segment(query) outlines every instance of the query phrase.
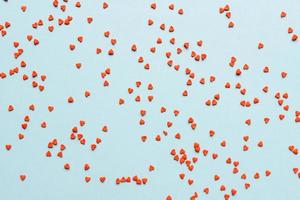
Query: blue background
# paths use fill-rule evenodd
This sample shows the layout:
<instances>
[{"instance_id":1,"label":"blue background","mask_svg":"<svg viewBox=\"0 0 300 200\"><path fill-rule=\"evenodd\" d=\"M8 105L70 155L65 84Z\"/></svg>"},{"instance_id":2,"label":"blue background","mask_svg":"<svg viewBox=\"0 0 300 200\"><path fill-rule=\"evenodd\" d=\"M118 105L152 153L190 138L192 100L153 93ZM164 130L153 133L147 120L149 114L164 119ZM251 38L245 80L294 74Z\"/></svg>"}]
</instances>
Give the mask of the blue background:
<instances>
[{"instance_id":1,"label":"blue background","mask_svg":"<svg viewBox=\"0 0 300 200\"><path fill-rule=\"evenodd\" d=\"M238 195L232 199L261 199L300 200L300 180L292 171L292 167L300 167L299 158L288 151L288 145L300 146L299 125L294 122L294 111L299 109L299 77L300 51L299 42L291 42L287 29L290 25L297 32L300 28L300 2L296 0L279 1L269 0L229 1L217 0L157 1L157 10L153 11L148 0L136 0L108 1L109 9L102 10L102 1L91 0L82 2L82 9L74 8L75 1L69 1L66 13L52 7L52 1L12 1L0 3L0 24L8 20L12 24L5 38L0 38L0 72L19 65L20 60L25 60L28 66L17 75L0 80L0 117L1 121L0 142L0 198L9 200L60 199L148 200L163 199L170 193L174 199L188 199L193 192L198 191L201 199L223 199L223 193L219 191L220 184L226 184L228 193L233 187L238 189ZM173 161L169 153L172 148L185 148L190 156L194 155L193 146L194 141L199 141L202 147L220 153L217 160L201 156L193 172L189 173L186 168ZM197 51L208 53L207 61L197 63L190 59L188 51L180 56L176 56L176 49L167 41L174 36L178 45L190 40L192 48L197 49L196 42L200 39L204 41L203 47ZM100 136L103 141L94 152L69 139L71 129L82 118L88 123L81 129L89 142ZM63 159L44 157L48 142L55 137L67 146ZM31 81L22 81L22 73L30 74L32 70L37 70L39 74L46 74L45 91L41 93L31 87ZM230 167L223 162L228 156L240 161L239 171L247 173L252 187L245 191L239 175L233 175ZM285 101L291 106L284 121L278 121L278 114L284 113L273 97L276 91L289 92L289 99ZM133 183L116 186L114 181L118 176L146 176L149 180L146 186L137 186ZM197 75L186 99L181 96L187 78L182 70L186 67L191 68ZM219 14L218 8L229 2L235 27L228 30L226 17ZM20 125L25 115L30 115L31 121L24 140L19 141L17 135L21 131ZM243 87L247 88L247 95L241 96L236 89L224 90L224 83L228 81L232 83L241 82ZM261 103L247 110L238 105L241 99L252 99L256 96L260 97ZM181 73L166 66L165 51L172 51L174 62L181 65ZM103 31L111 31L111 38L117 38L114 57L109 57L106 53L111 46L109 40L103 37ZM12 44L16 39L26 51L17 61L11 56L15 50ZM162 142L156 142L153 137L167 129L165 124L169 120L175 124L169 130L169 137L163 137ZM203 102L212 97L216 92L222 95L217 107L206 107ZM103 88L100 74L108 66L112 72L108 77L110 84L108 88ZM74 16L71 25L58 27L56 20L69 15ZM202 86L198 82L200 77L208 77L214 74L217 78L215 83ZM235 69L247 63L251 68L240 77L234 77ZM147 109L146 124L143 128L138 125L140 109ZM55 30L52 34L47 30L49 13L55 16ZM175 26L175 33L162 32L158 27L162 23ZM195 182L191 187L177 177L180 172L186 172L186 179L193 178ZM40 39L40 45L35 47L25 39L28 33ZM130 96L127 92L127 87L133 87L138 79L144 84ZM144 56L145 61L150 63L151 71L145 71L142 64L137 63L138 56ZM270 177L263 176L258 180L253 180L252 176L256 172L263 174L266 169L273 171ZM186 122L191 115L197 122L197 129L193 132ZM250 136L248 153L242 151L244 134ZM46 25L35 30L30 25L41 18ZM233 69L227 66L231 56L237 57L237 67ZM138 45L138 53L132 53L129 49L134 42ZM260 89L267 84L270 88L269 94L263 94ZM134 97L138 94L144 97L140 103L134 103ZM126 104L120 107L117 100L121 97L126 98ZM21 173L28 174L25 183L18 180ZM252 126L248 127L243 123L246 118L252 118ZM62 168L67 161L72 165L68 173ZM34 102L37 111L31 113L27 107ZM218 133L211 139L207 133L212 128ZM261 149L255 146L260 139L264 141L265 147ZM82 167L87 161L92 168L86 173ZM210 186L210 195L204 195L202 191L205 186ZM68 48L70 43L76 43L76 51L70 52ZM75 103L71 105L66 102L68 96L75 97ZM150 139L145 143L140 142L140 136L145 134ZM107 181L103 184L99 183L98 176L107 176ZM154 100L151 104L145 99L148 94L154 95ZM148 53L151 46L157 46L157 54ZM270 66L270 74L261 73L264 66ZM155 86L151 93L145 88L149 82ZM9 104L15 105L15 112L6 112ZM179 109L181 113L176 119L172 113L173 109ZM224 149L218 144L225 139L229 147ZM95 18L91 26L85 22L88 16ZM266 47L259 51L256 46L261 40ZM262 122L266 115L272 120L267 126ZM101 128L106 123L109 127L108 133L102 133ZM84 35L84 43L78 44L77 35ZM79 61L84 66L78 71L73 65ZM86 175L92 176L92 181L88 184L83 181ZM4 147L8 142L14 146L8 153ZM105 51L100 55L95 54L96 47L100 47ZM167 106L168 112L161 115L160 106ZM173 139L176 132L182 133L182 140ZM158 36L164 40L162 45L154 44ZM219 182L213 182L214 173L222 177ZM171 12L168 8L169 3L175 3L175 11ZM283 70L288 72L287 79L282 79L280 74ZM55 105L55 110L50 114L47 109L48 105ZM152 163L157 169L149 174L148 167ZM184 8L184 15L180 16L175 12L179 8ZM91 96L86 99L83 92L87 89L91 91ZM43 120L49 124L46 129L39 128ZM282 10L288 12L285 19L279 18ZM146 26L149 18L155 20L152 27ZM20 9L23 4L27 4L27 10L24 14Z\"/></svg>"}]
</instances>

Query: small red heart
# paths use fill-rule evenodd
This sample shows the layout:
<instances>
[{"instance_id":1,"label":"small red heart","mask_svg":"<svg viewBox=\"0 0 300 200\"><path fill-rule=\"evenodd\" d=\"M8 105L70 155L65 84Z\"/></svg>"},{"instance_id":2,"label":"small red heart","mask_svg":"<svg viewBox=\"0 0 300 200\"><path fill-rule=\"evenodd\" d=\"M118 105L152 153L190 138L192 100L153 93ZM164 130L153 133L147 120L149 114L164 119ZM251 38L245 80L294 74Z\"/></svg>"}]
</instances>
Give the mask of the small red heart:
<instances>
[{"instance_id":1,"label":"small red heart","mask_svg":"<svg viewBox=\"0 0 300 200\"><path fill-rule=\"evenodd\" d=\"M84 120L80 120L79 125L80 123L81 128L82 127L85 125L85 121Z\"/></svg>"},{"instance_id":2,"label":"small red heart","mask_svg":"<svg viewBox=\"0 0 300 200\"><path fill-rule=\"evenodd\" d=\"M156 3L153 3L150 5L152 9L156 9Z\"/></svg>"},{"instance_id":3,"label":"small red heart","mask_svg":"<svg viewBox=\"0 0 300 200\"><path fill-rule=\"evenodd\" d=\"M18 134L18 137L21 141L24 137L24 134L20 134L22 133Z\"/></svg>"},{"instance_id":4,"label":"small red heart","mask_svg":"<svg viewBox=\"0 0 300 200\"><path fill-rule=\"evenodd\" d=\"M69 48L72 52L74 50L76 46L74 44L70 44L69 47Z\"/></svg>"},{"instance_id":5,"label":"small red heart","mask_svg":"<svg viewBox=\"0 0 300 200\"><path fill-rule=\"evenodd\" d=\"M209 193L209 188L204 188L203 191L206 195L207 194Z\"/></svg>"},{"instance_id":6,"label":"small red heart","mask_svg":"<svg viewBox=\"0 0 300 200\"><path fill-rule=\"evenodd\" d=\"M108 38L110 36L110 32L109 31L105 31L107 32L104 32L104 36Z\"/></svg>"},{"instance_id":7,"label":"small red heart","mask_svg":"<svg viewBox=\"0 0 300 200\"><path fill-rule=\"evenodd\" d=\"M38 45L39 44L39 40L38 39L34 39L33 43L34 45Z\"/></svg>"},{"instance_id":8,"label":"small red heart","mask_svg":"<svg viewBox=\"0 0 300 200\"><path fill-rule=\"evenodd\" d=\"M26 5L22 5L21 8L22 11L25 12L27 8Z\"/></svg>"},{"instance_id":9,"label":"small red heart","mask_svg":"<svg viewBox=\"0 0 300 200\"><path fill-rule=\"evenodd\" d=\"M102 142L103 141L99 138L96 138L96 143L98 144Z\"/></svg>"},{"instance_id":10,"label":"small red heart","mask_svg":"<svg viewBox=\"0 0 300 200\"><path fill-rule=\"evenodd\" d=\"M207 156L208 152L208 150L204 149L203 151L203 155L206 156Z\"/></svg>"},{"instance_id":11,"label":"small red heart","mask_svg":"<svg viewBox=\"0 0 300 200\"><path fill-rule=\"evenodd\" d=\"M63 151L62 153L61 151L57 153L57 157L58 157L62 158L63 156Z\"/></svg>"},{"instance_id":12,"label":"small red heart","mask_svg":"<svg viewBox=\"0 0 300 200\"><path fill-rule=\"evenodd\" d=\"M214 158L215 160L218 156L218 154L214 153L212 155L213 160Z\"/></svg>"},{"instance_id":13,"label":"small red heart","mask_svg":"<svg viewBox=\"0 0 300 200\"><path fill-rule=\"evenodd\" d=\"M245 183L244 185L246 190L247 189L250 187L250 183Z\"/></svg>"},{"instance_id":14,"label":"small red heart","mask_svg":"<svg viewBox=\"0 0 300 200\"><path fill-rule=\"evenodd\" d=\"M236 189L232 189L231 192L232 196L236 195L237 194L237 190Z\"/></svg>"},{"instance_id":15,"label":"small red heart","mask_svg":"<svg viewBox=\"0 0 300 200\"><path fill-rule=\"evenodd\" d=\"M154 23L152 19L148 19L148 25L150 26Z\"/></svg>"},{"instance_id":16,"label":"small red heart","mask_svg":"<svg viewBox=\"0 0 300 200\"><path fill-rule=\"evenodd\" d=\"M84 166L84 170L86 171L90 169L90 165L86 163Z\"/></svg>"},{"instance_id":17,"label":"small red heart","mask_svg":"<svg viewBox=\"0 0 300 200\"><path fill-rule=\"evenodd\" d=\"M289 27L288 30L289 35L291 33L293 33L293 28Z\"/></svg>"},{"instance_id":18,"label":"small red heart","mask_svg":"<svg viewBox=\"0 0 300 200\"><path fill-rule=\"evenodd\" d=\"M118 42L117 41L116 39L111 39L111 44L114 45Z\"/></svg>"},{"instance_id":19,"label":"small red heart","mask_svg":"<svg viewBox=\"0 0 300 200\"><path fill-rule=\"evenodd\" d=\"M81 3L80 2L76 2L75 6L78 8L82 7L81 6Z\"/></svg>"},{"instance_id":20,"label":"small red heart","mask_svg":"<svg viewBox=\"0 0 300 200\"><path fill-rule=\"evenodd\" d=\"M215 175L214 178L215 181L217 181L221 178L217 175Z\"/></svg>"},{"instance_id":21,"label":"small red heart","mask_svg":"<svg viewBox=\"0 0 300 200\"><path fill-rule=\"evenodd\" d=\"M83 145L85 145L86 141L84 138L80 140L80 143Z\"/></svg>"},{"instance_id":22,"label":"small red heart","mask_svg":"<svg viewBox=\"0 0 300 200\"><path fill-rule=\"evenodd\" d=\"M51 112L54 110L54 106L48 106L48 111Z\"/></svg>"},{"instance_id":23,"label":"small red heart","mask_svg":"<svg viewBox=\"0 0 300 200\"><path fill-rule=\"evenodd\" d=\"M286 17L287 13L286 15L286 12L282 11L280 15L282 19L283 18Z\"/></svg>"},{"instance_id":24,"label":"small red heart","mask_svg":"<svg viewBox=\"0 0 300 200\"><path fill-rule=\"evenodd\" d=\"M31 36L33 35L27 35L27 40L30 41L31 41L33 37Z\"/></svg>"},{"instance_id":25,"label":"small red heart","mask_svg":"<svg viewBox=\"0 0 300 200\"><path fill-rule=\"evenodd\" d=\"M39 85L39 90L42 91L44 90L44 86L43 85Z\"/></svg>"},{"instance_id":26,"label":"small red heart","mask_svg":"<svg viewBox=\"0 0 300 200\"><path fill-rule=\"evenodd\" d=\"M29 107L30 110L33 111L35 110L35 107L32 103Z\"/></svg>"},{"instance_id":27,"label":"small red heart","mask_svg":"<svg viewBox=\"0 0 300 200\"><path fill-rule=\"evenodd\" d=\"M90 96L90 92L89 91L85 91L85 97L89 97Z\"/></svg>"},{"instance_id":28,"label":"small red heart","mask_svg":"<svg viewBox=\"0 0 300 200\"><path fill-rule=\"evenodd\" d=\"M179 9L178 12L178 14L182 15L184 13L183 9Z\"/></svg>"},{"instance_id":29,"label":"small red heart","mask_svg":"<svg viewBox=\"0 0 300 200\"><path fill-rule=\"evenodd\" d=\"M64 165L64 169L69 170L70 169L70 165L71 164L67 163Z\"/></svg>"},{"instance_id":30,"label":"small red heart","mask_svg":"<svg viewBox=\"0 0 300 200\"><path fill-rule=\"evenodd\" d=\"M83 36L78 36L77 40L81 43L83 42Z\"/></svg>"},{"instance_id":31,"label":"small red heart","mask_svg":"<svg viewBox=\"0 0 300 200\"><path fill-rule=\"evenodd\" d=\"M27 123L22 123L24 124L21 124L22 129L24 129L24 131L27 127Z\"/></svg>"},{"instance_id":32,"label":"small red heart","mask_svg":"<svg viewBox=\"0 0 300 200\"><path fill-rule=\"evenodd\" d=\"M258 45L258 49L260 49L264 48L264 44L263 43L259 43Z\"/></svg>"},{"instance_id":33,"label":"small red heart","mask_svg":"<svg viewBox=\"0 0 300 200\"><path fill-rule=\"evenodd\" d=\"M86 183L90 182L91 178L92 177L87 176L85 177L85 181Z\"/></svg>"},{"instance_id":34,"label":"small red heart","mask_svg":"<svg viewBox=\"0 0 300 200\"><path fill-rule=\"evenodd\" d=\"M7 151L11 150L12 146L11 144L6 144L5 147Z\"/></svg>"},{"instance_id":35,"label":"small red heart","mask_svg":"<svg viewBox=\"0 0 300 200\"><path fill-rule=\"evenodd\" d=\"M87 21L89 24L92 23L93 19L92 17L88 17L87 20Z\"/></svg>"},{"instance_id":36,"label":"small red heart","mask_svg":"<svg viewBox=\"0 0 300 200\"><path fill-rule=\"evenodd\" d=\"M23 181L26 179L26 175L20 175L20 180Z\"/></svg>"},{"instance_id":37,"label":"small red heart","mask_svg":"<svg viewBox=\"0 0 300 200\"><path fill-rule=\"evenodd\" d=\"M52 25L48 26L48 28L49 32L53 32L54 28L54 27L55 26Z\"/></svg>"},{"instance_id":38,"label":"small red heart","mask_svg":"<svg viewBox=\"0 0 300 200\"><path fill-rule=\"evenodd\" d=\"M46 122L42 122L41 125L42 128L46 128L47 126Z\"/></svg>"},{"instance_id":39,"label":"small red heart","mask_svg":"<svg viewBox=\"0 0 300 200\"><path fill-rule=\"evenodd\" d=\"M296 175L298 173L299 169L297 168L293 168L293 171Z\"/></svg>"},{"instance_id":40,"label":"small red heart","mask_svg":"<svg viewBox=\"0 0 300 200\"><path fill-rule=\"evenodd\" d=\"M112 55L110 56L114 55L114 51L111 49L108 51L108 55Z\"/></svg>"},{"instance_id":41,"label":"small red heart","mask_svg":"<svg viewBox=\"0 0 300 200\"><path fill-rule=\"evenodd\" d=\"M188 184L191 185L192 185L194 181L192 179L188 179Z\"/></svg>"},{"instance_id":42,"label":"small red heart","mask_svg":"<svg viewBox=\"0 0 300 200\"><path fill-rule=\"evenodd\" d=\"M104 183L106 179L106 177L100 177L99 179L101 183Z\"/></svg>"},{"instance_id":43,"label":"small red heart","mask_svg":"<svg viewBox=\"0 0 300 200\"><path fill-rule=\"evenodd\" d=\"M108 3L104 2L103 5L103 9L109 8L108 7Z\"/></svg>"},{"instance_id":44,"label":"small red heart","mask_svg":"<svg viewBox=\"0 0 300 200\"><path fill-rule=\"evenodd\" d=\"M97 145L95 144L91 144L91 150L94 151L96 149Z\"/></svg>"}]
</instances>

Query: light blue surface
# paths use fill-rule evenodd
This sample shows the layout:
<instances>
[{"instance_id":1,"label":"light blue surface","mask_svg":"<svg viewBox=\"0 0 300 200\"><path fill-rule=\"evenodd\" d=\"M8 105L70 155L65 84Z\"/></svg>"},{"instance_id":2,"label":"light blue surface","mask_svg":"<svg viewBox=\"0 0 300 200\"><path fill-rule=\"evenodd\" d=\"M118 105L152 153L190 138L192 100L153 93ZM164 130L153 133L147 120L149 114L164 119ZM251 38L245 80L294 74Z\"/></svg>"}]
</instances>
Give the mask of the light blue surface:
<instances>
[{"instance_id":1,"label":"light blue surface","mask_svg":"<svg viewBox=\"0 0 300 200\"><path fill-rule=\"evenodd\" d=\"M109 9L101 9L102 1L91 0L82 1L82 9L73 7L75 1L70 1L66 14L54 8L51 1L40 0L18 1L10 0L10 3L0 2L0 24L10 20L12 25L5 38L0 38L0 71L7 71L24 59L28 66L18 74L0 81L0 117L1 121L0 142L0 199L13 200L63 199L144 200L164 199L169 193L177 200L187 199L196 191L200 193L200 199L223 199L224 193L219 191L220 184L226 184L228 193L233 186L239 193L231 199L254 200L300 200L300 180L292 171L292 167L300 167L299 159L286 149L292 144L300 148L299 125L294 123L294 111L300 108L299 78L300 54L299 42L291 42L286 30L290 25L296 32L300 30L300 0L277 1L271 0L234 1L212 0L202 0L174 1L176 10L182 7L186 13L182 16L168 10L169 0L157 1L158 10L152 11L149 0L109 0ZM173 161L169 153L172 148L185 148L190 156L196 155L193 151L193 141L200 141L202 147L220 153L217 160L201 156L193 172L189 173L186 168ZM69 139L71 129L81 118L88 122L82 130L89 142L99 135L103 141L94 152ZM189 58L189 52L177 57L176 48L167 41L174 36L178 45L188 40L194 49L208 53L207 61L197 63ZM55 137L67 146L63 159L44 157L48 142ZM41 93L31 87L31 81L22 81L22 73L30 74L33 69L46 76L45 91ZM224 161L228 156L240 161L239 171L247 173L252 187L245 191L239 175L232 175L232 169ZM284 121L278 121L278 114L283 113L273 97L276 91L288 92L290 109ZM147 186L137 186L133 183L116 186L114 181L118 176L148 176ZM57 19L70 15L74 18L70 26L58 27L56 20L53 34L47 30L49 13ZM197 75L189 90L189 98L181 97L187 78L182 71L186 67L191 68ZM219 14L218 8L229 2L235 27L228 30L226 17ZM19 142L17 135L21 131L20 125L25 115L30 115L31 121L24 140ZM107 29L117 41L114 57L108 57L105 52L111 47L109 40L102 36ZM241 82L248 94L242 97L236 89L224 90L224 84L228 81L232 83ZM177 72L166 65L165 51L173 51L173 61L181 65L181 72ZM261 103L247 110L238 105L241 99L252 99L256 96L260 97ZM11 55L15 50L12 45L15 40L19 41L26 52L16 61ZM157 143L153 138L167 128L165 123L169 120L175 124L168 131L170 136ZM217 107L205 107L205 99L212 98L215 93L221 93L221 98ZM108 77L110 84L108 88L103 88L100 74L108 66L112 72ZM217 78L215 83L202 86L198 82L200 77L208 77L214 74ZM234 72L237 67L242 67L246 62L251 68L240 77L235 77ZM143 128L138 125L140 109L147 109L146 124ZM175 26L175 33L162 32L158 27L162 23ZM195 182L192 186L182 182L177 175L186 171L186 178L193 178ZM40 39L40 45L35 47L25 39L28 33ZM257 170L262 176L267 168L273 172L269 178L263 176L258 180L253 180L252 176ZM250 135L249 152L242 152L243 135ZM126 90L139 80L144 84L130 96ZM138 56L144 56L145 62L150 62L151 70L145 71L142 64L137 63ZM186 122L191 115L198 123L196 131L192 131ZM46 25L35 30L30 25L41 18ZM227 66L231 56L238 58L235 70ZM270 94L262 94L261 89L265 84L270 86ZM138 52L132 53L129 49L134 42L138 45ZM155 96L153 103L148 103L145 98L149 93ZM259 140L264 140L265 147L261 150L255 146ZM103 185L98 182L98 176L106 176L108 180ZM243 123L246 118L252 118L252 126L248 127ZM72 165L68 173L62 168L67 161ZM31 113L27 107L34 102L37 111ZM229 146L223 150L219 144L224 138ZM205 186L210 186L210 195L204 195L202 191ZM200 50L195 44L200 38L205 42ZM76 43L76 51L70 52L68 48L70 43ZM75 103L71 105L66 102L68 96L75 97ZM126 105L118 106L119 97L126 98ZM18 176L23 173L27 174L27 181L21 182ZM134 103L134 97L138 94L142 96L141 103ZM85 173L83 166L86 162L91 164L91 169ZM157 54L148 53L151 46L157 46ZM270 74L261 73L264 66L270 66ZM172 113L173 109L179 109L181 113L176 119ZM15 112L7 112L8 104L15 105ZM91 26L85 22L88 16L95 18ZM259 51L256 46L261 40L266 47ZM272 118L268 126L262 122L265 116ZM106 123L109 127L108 133L102 133L101 128ZM78 44L77 35L84 35L84 43ZM144 133L149 139L145 144L139 140ZM82 62L83 66L79 71L73 66L77 62ZM282 71L289 72L286 80L279 77ZM217 134L213 139L207 134L213 128ZM14 146L8 153L4 147L8 142ZM155 86L152 92L145 89L149 82ZM47 109L47 105L55 105L55 110L50 114ZM167 106L168 112L161 115L160 106ZM46 120L49 126L42 130L39 124ZM173 139L176 132L182 133L182 140ZM287 13L287 18L281 20L280 13L284 9ZM162 45L154 44L158 36L164 40ZM157 169L149 174L148 167L152 163ZM214 173L222 177L216 184L213 180ZM87 89L91 91L91 96L86 99L83 92ZM27 4L27 10L24 14L20 9L21 4ZM83 181L87 174L93 178L88 184ZM95 54L96 46L105 51L100 55ZM149 18L155 20L152 27L146 26Z\"/></svg>"}]
</instances>

